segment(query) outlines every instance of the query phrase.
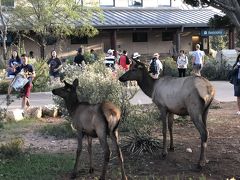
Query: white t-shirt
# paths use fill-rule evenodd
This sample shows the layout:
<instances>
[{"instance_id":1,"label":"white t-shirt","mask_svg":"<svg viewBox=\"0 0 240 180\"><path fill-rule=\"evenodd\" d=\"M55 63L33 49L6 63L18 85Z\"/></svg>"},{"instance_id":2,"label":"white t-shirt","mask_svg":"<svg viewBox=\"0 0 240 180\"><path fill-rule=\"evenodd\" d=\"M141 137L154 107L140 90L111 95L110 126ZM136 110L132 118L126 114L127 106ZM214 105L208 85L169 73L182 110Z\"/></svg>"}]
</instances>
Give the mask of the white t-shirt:
<instances>
[{"instance_id":1,"label":"white t-shirt","mask_svg":"<svg viewBox=\"0 0 240 180\"><path fill-rule=\"evenodd\" d=\"M205 54L204 51L198 50L196 50L193 54L193 55L195 58L195 62L193 63L198 64L203 64L203 59Z\"/></svg>"},{"instance_id":2,"label":"white t-shirt","mask_svg":"<svg viewBox=\"0 0 240 180\"><path fill-rule=\"evenodd\" d=\"M181 69L183 68L186 69L188 64L188 57L185 55L181 55L183 56L178 56L177 60L177 64L178 68L182 68Z\"/></svg>"}]
</instances>

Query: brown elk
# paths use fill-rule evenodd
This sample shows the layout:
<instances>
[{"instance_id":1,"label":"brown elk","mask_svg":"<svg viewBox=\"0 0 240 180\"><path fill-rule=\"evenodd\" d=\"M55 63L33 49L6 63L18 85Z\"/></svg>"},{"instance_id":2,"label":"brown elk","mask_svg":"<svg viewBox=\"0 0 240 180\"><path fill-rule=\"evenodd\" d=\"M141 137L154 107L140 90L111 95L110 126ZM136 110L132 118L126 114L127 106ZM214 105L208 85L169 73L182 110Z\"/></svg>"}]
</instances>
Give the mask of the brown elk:
<instances>
[{"instance_id":1,"label":"brown elk","mask_svg":"<svg viewBox=\"0 0 240 180\"><path fill-rule=\"evenodd\" d=\"M164 159L167 154L166 139L167 125L168 123L168 127L170 136L170 150L174 151L173 140L172 128L173 124L173 114L182 115L190 115L191 118L195 126L199 132L201 137L201 150L199 162L198 164L200 168L206 165L206 161L205 150L206 152L208 134L206 121L209 108L211 103L214 98L215 92L214 88L209 81L204 78L200 76L191 76L182 78L166 77L162 77L157 80L153 79L149 74L147 69L143 63L136 61L131 65L131 69L124 74L118 79L122 82L125 82L131 80L136 80L138 84L144 93L151 98L153 102L157 105L161 113L161 118L163 126L162 128L163 138L163 150L162 155Z\"/></svg>"},{"instance_id":2,"label":"brown elk","mask_svg":"<svg viewBox=\"0 0 240 180\"><path fill-rule=\"evenodd\" d=\"M79 158L81 153L82 147L82 140L84 135L86 135L88 140L88 151L89 155L90 167L89 172L91 173L93 172L92 161L92 152L91 148L92 144L92 138L98 137L104 152L104 162L102 172L100 178L101 180L105 179L105 176L110 156L110 152L109 147L107 140L107 136L109 135L116 149L118 158L119 158L121 166L122 179L126 180L127 178L125 174L123 159L122 154L120 148L118 144L118 126L120 119L120 111L113 103L109 102L105 102L97 104L91 104L84 102L79 102L76 91L78 84L78 79L75 79L72 85L64 81L65 85L66 86L59 88L51 90L53 94L62 97L64 100L70 116L72 120L72 125L77 131L78 146L76 154L76 159L72 175L72 178L76 178L79 161Z\"/></svg>"}]
</instances>

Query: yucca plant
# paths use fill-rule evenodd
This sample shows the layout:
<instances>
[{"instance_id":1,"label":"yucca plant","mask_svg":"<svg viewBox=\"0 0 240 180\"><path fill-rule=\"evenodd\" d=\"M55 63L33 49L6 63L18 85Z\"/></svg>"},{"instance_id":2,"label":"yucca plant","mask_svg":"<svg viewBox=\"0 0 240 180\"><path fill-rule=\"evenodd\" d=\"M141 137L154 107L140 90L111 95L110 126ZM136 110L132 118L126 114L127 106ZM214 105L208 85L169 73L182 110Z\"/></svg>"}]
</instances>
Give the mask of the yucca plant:
<instances>
[{"instance_id":1,"label":"yucca plant","mask_svg":"<svg viewBox=\"0 0 240 180\"><path fill-rule=\"evenodd\" d=\"M161 144L163 143L151 136L150 131L150 130L145 131L141 131L135 130L132 135L128 136L124 142L122 147L123 151L126 151L132 154L133 155L142 155L145 153L153 154L157 151L158 151L162 148Z\"/></svg>"}]
</instances>

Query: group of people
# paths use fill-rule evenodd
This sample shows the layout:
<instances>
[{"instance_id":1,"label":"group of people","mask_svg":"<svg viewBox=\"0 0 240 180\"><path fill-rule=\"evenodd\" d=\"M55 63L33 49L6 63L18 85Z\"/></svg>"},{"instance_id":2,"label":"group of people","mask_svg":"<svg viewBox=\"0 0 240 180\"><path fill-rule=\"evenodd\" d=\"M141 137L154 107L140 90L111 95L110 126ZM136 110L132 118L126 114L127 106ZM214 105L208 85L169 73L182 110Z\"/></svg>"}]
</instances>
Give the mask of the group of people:
<instances>
[{"instance_id":1,"label":"group of people","mask_svg":"<svg viewBox=\"0 0 240 180\"><path fill-rule=\"evenodd\" d=\"M30 105L29 100L30 93L32 88L32 82L36 74L33 65L29 63L29 59L26 54L22 54L20 57L17 51L13 51L10 59L8 63L7 72L7 77L14 78L10 85L8 91L7 99L9 99L9 96L12 90L13 84L16 83L16 78L18 74L22 76L27 81L22 88L21 94L22 100L22 108L24 109ZM141 56L138 52L134 52L131 58L128 57L128 53L125 49L119 56L116 60L113 49L109 49L106 56L104 61L105 65L115 71L116 63L120 67L125 71L129 70L130 65L134 59L134 61L140 61ZM51 56L47 62L49 68L50 82L56 81L60 81L60 73L62 66L62 61L57 57L57 53L54 49L51 53ZM203 68L205 52L200 50L200 46L198 43L196 46L196 51L194 51L192 57L192 61L193 73L198 76L201 76L201 69ZM159 53L154 53L149 63L149 73L153 79L158 79L163 70L163 66L159 58L160 57ZM234 86L234 94L237 98L237 102L238 110L237 114L240 115L240 55L239 55L233 67L237 73L236 74ZM184 50L180 50L179 55L176 60L176 65L179 73L179 77L185 77L188 64L188 58L185 54ZM85 58L83 54L82 48L77 48L77 55L74 57L73 64L81 67L85 67ZM96 57L94 50L91 50L90 53L91 58L95 59ZM31 53L31 60L33 57L33 53Z\"/></svg>"}]
</instances>

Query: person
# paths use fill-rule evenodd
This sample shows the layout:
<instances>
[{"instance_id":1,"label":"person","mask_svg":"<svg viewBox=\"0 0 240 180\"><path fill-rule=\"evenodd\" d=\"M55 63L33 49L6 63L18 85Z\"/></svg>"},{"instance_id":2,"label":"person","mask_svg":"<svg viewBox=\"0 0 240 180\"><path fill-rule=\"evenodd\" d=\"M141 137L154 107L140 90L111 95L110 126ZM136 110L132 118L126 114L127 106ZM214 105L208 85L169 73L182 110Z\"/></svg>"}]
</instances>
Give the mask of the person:
<instances>
[{"instance_id":1,"label":"person","mask_svg":"<svg viewBox=\"0 0 240 180\"><path fill-rule=\"evenodd\" d=\"M33 64L32 65L36 62L35 56L34 58L34 53L35 52L31 51L29 53L29 64Z\"/></svg>"},{"instance_id":2,"label":"person","mask_svg":"<svg viewBox=\"0 0 240 180\"><path fill-rule=\"evenodd\" d=\"M91 61L95 62L97 59L96 53L95 53L94 49L91 49L90 52L90 57Z\"/></svg>"},{"instance_id":3,"label":"person","mask_svg":"<svg viewBox=\"0 0 240 180\"><path fill-rule=\"evenodd\" d=\"M113 49L109 49L107 52L107 54L105 58L105 61L104 62L106 66L110 68L114 71L115 69L115 65L116 59L114 55L113 54L114 50Z\"/></svg>"},{"instance_id":4,"label":"person","mask_svg":"<svg viewBox=\"0 0 240 180\"><path fill-rule=\"evenodd\" d=\"M7 72L7 77L12 78L14 78L18 72L17 67L21 65L22 63L22 61L19 56L17 51L15 49L12 53L12 55L8 63Z\"/></svg>"},{"instance_id":5,"label":"person","mask_svg":"<svg viewBox=\"0 0 240 180\"><path fill-rule=\"evenodd\" d=\"M177 66L179 74L179 77L185 77L187 67L188 63L188 57L184 54L184 50L180 50L180 54L177 59Z\"/></svg>"},{"instance_id":6,"label":"person","mask_svg":"<svg viewBox=\"0 0 240 180\"><path fill-rule=\"evenodd\" d=\"M193 69L193 73L194 73L199 76L201 76L201 71L203 67L204 62L204 58L205 54L203 50L202 52L200 49L200 45L198 44L196 44L196 51L194 51L192 59Z\"/></svg>"},{"instance_id":7,"label":"person","mask_svg":"<svg viewBox=\"0 0 240 180\"><path fill-rule=\"evenodd\" d=\"M119 66L121 66L125 72L126 71L130 68L129 67L130 61L127 55L129 53L125 50L123 50L123 52L121 56L120 57L119 62Z\"/></svg>"},{"instance_id":8,"label":"person","mask_svg":"<svg viewBox=\"0 0 240 180\"><path fill-rule=\"evenodd\" d=\"M47 63L49 66L50 84L51 82L51 84L55 81L59 81L60 79L60 71L62 67L62 64L60 60L57 56L57 54L55 50L54 50L52 51L51 52L51 57L47 62Z\"/></svg>"},{"instance_id":9,"label":"person","mask_svg":"<svg viewBox=\"0 0 240 180\"><path fill-rule=\"evenodd\" d=\"M134 52L132 58L132 59L136 61L140 61L140 59L141 55L137 52Z\"/></svg>"},{"instance_id":10,"label":"person","mask_svg":"<svg viewBox=\"0 0 240 180\"><path fill-rule=\"evenodd\" d=\"M74 65L78 65L80 67L84 67L85 65L85 59L83 55L82 54L82 48L78 48L77 50L77 54L74 58L74 62L73 63Z\"/></svg>"},{"instance_id":11,"label":"person","mask_svg":"<svg viewBox=\"0 0 240 180\"><path fill-rule=\"evenodd\" d=\"M150 75L153 77L151 78L158 79L160 74L163 69L163 66L160 60L159 59L160 56L159 53L154 53L153 58L151 60L149 64L150 64Z\"/></svg>"},{"instance_id":12,"label":"person","mask_svg":"<svg viewBox=\"0 0 240 180\"><path fill-rule=\"evenodd\" d=\"M236 73L234 73L235 78L234 83L234 96L238 97L237 98L237 106L238 108L237 115L240 115L240 53L237 58L235 64L234 62L233 68Z\"/></svg>"},{"instance_id":13,"label":"person","mask_svg":"<svg viewBox=\"0 0 240 180\"><path fill-rule=\"evenodd\" d=\"M21 74L25 77L24 80L24 82L27 78L27 82L23 87L20 95L22 98L22 109L25 110L30 106L29 99L31 90L33 85L32 86L32 82L36 75L35 76L35 71L32 65L30 64L28 64L28 58L26 54L23 54L21 55L22 63L21 65L17 67L17 69L19 72L19 74ZM9 100L9 98L11 91L9 91L7 96L7 100Z\"/></svg>"}]
</instances>

